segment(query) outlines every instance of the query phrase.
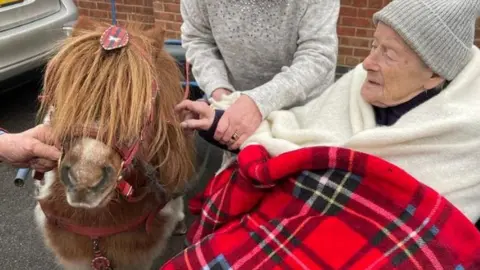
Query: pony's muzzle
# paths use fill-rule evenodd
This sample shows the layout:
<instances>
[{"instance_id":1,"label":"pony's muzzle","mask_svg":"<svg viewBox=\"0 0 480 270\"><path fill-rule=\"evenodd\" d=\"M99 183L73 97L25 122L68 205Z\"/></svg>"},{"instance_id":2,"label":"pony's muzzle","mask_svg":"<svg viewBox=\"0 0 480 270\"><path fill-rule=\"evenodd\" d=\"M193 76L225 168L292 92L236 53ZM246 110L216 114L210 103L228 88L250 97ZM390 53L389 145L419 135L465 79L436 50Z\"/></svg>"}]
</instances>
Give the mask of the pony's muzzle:
<instances>
[{"instance_id":1,"label":"pony's muzzle","mask_svg":"<svg viewBox=\"0 0 480 270\"><path fill-rule=\"evenodd\" d=\"M82 181L82 179L77 179L72 171L71 167L68 165L61 165L61 181L67 188L69 190L75 189L80 182L87 184L88 188L93 191L98 191L104 187L112 176L115 170L110 166L106 166L102 167L102 174L101 178L88 185L88 181Z\"/></svg>"}]
</instances>

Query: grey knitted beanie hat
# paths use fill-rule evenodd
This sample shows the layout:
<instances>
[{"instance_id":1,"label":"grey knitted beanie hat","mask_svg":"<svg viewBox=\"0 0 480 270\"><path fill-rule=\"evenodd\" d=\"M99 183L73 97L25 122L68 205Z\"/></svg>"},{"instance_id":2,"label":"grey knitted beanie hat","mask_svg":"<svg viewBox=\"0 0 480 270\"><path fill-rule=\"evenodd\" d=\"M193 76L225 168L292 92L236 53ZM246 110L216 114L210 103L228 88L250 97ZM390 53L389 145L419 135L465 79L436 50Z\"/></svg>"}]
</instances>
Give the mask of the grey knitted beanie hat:
<instances>
[{"instance_id":1,"label":"grey knitted beanie hat","mask_svg":"<svg viewBox=\"0 0 480 270\"><path fill-rule=\"evenodd\" d=\"M472 50L475 34L475 23L476 19L480 14L480 0L394 0L378 12L374 14L373 19L375 25L380 21L393 28L433 71L448 80L453 80L468 63L473 56Z\"/></svg>"}]
</instances>

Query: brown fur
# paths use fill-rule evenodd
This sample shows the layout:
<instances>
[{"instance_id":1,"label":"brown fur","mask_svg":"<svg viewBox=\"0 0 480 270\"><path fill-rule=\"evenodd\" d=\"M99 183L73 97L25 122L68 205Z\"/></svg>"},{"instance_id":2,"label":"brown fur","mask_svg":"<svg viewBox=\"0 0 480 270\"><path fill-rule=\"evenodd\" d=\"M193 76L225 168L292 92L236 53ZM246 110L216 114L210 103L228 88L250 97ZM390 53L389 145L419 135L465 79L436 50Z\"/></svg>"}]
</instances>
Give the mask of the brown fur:
<instances>
[{"instance_id":1,"label":"brown fur","mask_svg":"<svg viewBox=\"0 0 480 270\"><path fill-rule=\"evenodd\" d=\"M76 126L71 124L89 125L97 121L102 130L97 138L111 145L116 141L122 144L128 144L138 138L151 104L152 94L152 80L156 80L159 90L156 98L155 119L149 144L145 147L144 160L158 167L164 179L162 183L172 190L182 189L193 172L193 142L183 133L178 116L174 112L174 106L182 100L184 92L180 85L181 74L173 58L163 49L164 31L158 28L146 30L135 24L126 26L131 38L128 47L108 52L104 51L99 44L100 37L109 24L91 21L82 17L79 21L71 37L62 44L58 52L48 63L45 74L44 87L45 102L42 103L41 113L45 114L51 105L55 106L55 112L52 122L55 137L62 140L75 132Z\"/></svg>"},{"instance_id":2,"label":"brown fur","mask_svg":"<svg viewBox=\"0 0 480 270\"><path fill-rule=\"evenodd\" d=\"M60 166L76 165L92 168L76 185L84 185L86 189L96 185L99 177L98 169L107 166L113 167L116 176L120 169L120 157L113 151L103 159L101 164L91 163L73 149L84 146L79 142L67 140L77 134L78 126L88 126L96 122L101 129L96 139L111 147L116 143L127 145L138 138L151 105L151 100L155 97L154 122L149 129L139 152L139 158L155 167L160 175L159 181L168 193L182 191L193 174L193 139L184 135L173 107L182 100L184 92L180 85L180 74L173 58L163 50L163 30L157 28L146 31L135 25L125 26L130 35L129 45L125 48L109 52L103 51L99 43L100 36L109 25L81 18L71 37L64 42L48 64L45 72L44 91L45 98L39 114L44 116L50 107L55 106L51 119L54 135L65 147L65 157ZM73 207L67 201L67 190L60 180L59 171L55 169L55 180L51 186L49 195L38 199L43 209L50 214L68 219L75 224L104 227L127 222L150 210L150 206L162 204L151 193L137 203L131 203L119 198L115 190L111 195L105 206L90 209ZM151 263L152 257L161 243L165 244L175 224L169 221L174 216L168 211L159 214L154 223L152 234L147 235L144 226L133 232L128 232L101 239L100 246L106 257L119 269L147 269ZM53 250L59 261L66 269L71 262L88 263L93 258L92 241L87 237L77 235L47 223L43 228L39 221L48 247ZM152 80L157 81L158 95L153 97ZM111 191L116 184L116 177L108 182Z\"/></svg>"}]
</instances>

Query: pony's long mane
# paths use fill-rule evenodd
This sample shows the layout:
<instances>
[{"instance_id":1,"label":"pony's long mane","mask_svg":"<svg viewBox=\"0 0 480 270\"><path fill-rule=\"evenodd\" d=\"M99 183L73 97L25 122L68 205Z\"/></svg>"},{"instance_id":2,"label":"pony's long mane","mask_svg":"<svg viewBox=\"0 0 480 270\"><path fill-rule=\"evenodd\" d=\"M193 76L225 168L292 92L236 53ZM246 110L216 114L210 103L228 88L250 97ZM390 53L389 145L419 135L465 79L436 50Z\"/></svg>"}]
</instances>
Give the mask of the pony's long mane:
<instances>
[{"instance_id":1,"label":"pony's long mane","mask_svg":"<svg viewBox=\"0 0 480 270\"><path fill-rule=\"evenodd\" d=\"M185 183L193 174L193 141L185 135L180 126L178 117L174 114L174 106L182 100L184 93L180 83L181 74L173 58L163 50L164 30L155 28L147 30L136 24L125 25L131 39L126 47L110 51L104 51L100 44L101 35L110 25L81 18L70 37L62 43L47 65L44 78L44 101L41 106L40 115L45 115L52 105L55 109L51 122L55 138L62 141L74 134L78 134L78 126L84 127L96 123L101 129L97 137L108 145L129 144L139 137L152 104L152 98L155 98L154 119L149 138L149 144L143 151L144 159L159 168L162 178L161 182L172 190L183 187ZM158 94L154 96L153 81L157 82ZM84 136L89 131L83 128Z\"/></svg>"}]
</instances>

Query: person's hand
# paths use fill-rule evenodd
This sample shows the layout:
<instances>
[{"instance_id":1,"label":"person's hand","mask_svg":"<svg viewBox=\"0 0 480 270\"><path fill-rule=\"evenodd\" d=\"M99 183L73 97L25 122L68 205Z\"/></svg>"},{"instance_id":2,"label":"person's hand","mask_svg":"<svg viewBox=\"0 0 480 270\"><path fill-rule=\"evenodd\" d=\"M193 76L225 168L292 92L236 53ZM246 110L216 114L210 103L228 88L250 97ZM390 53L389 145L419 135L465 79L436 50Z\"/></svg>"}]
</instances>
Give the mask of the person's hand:
<instances>
[{"instance_id":1,"label":"person's hand","mask_svg":"<svg viewBox=\"0 0 480 270\"><path fill-rule=\"evenodd\" d=\"M224 113L219 122L215 132L214 139L225 145L228 145L229 150L237 150L243 142L251 135L252 135L260 125L262 120L262 116L255 102L247 95L241 95Z\"/></svg>"},{"instance_id":2,"label":"person's hand","mask_svg":"<svg viewBox=\"0 0 480 270\"><path fill-rule=\"evenodd\" d=\"M190 130L208 130L213 123L215 115L214 111L206 102L202 101L198 101L184 100L175 107L176 112L183 116L183 120L180 125L185 129Z\"/></svg>"},{"instance_id":3,"label":"person's hand","mask_svg":"<svg viewBox=\"0 0 480 270\"><path fill-rule=\"evenodd\" d=\"M53 143L53 140L50 128L45 125L38 125L38 126L18 134L6 134L0 135L0 157L6 162L16 167L29 167L37 171L44 172L48 171L55 167L57 161L60 157L61 153L55 146L48 145Z\"/></svg>"},{"instance_id":4,"label":"person's hand","mask_svg":"<svg viewBox=\"0 0 480 270\"><path fill-rule=\"evenodd\" d=\"M230 95L232 92L230 90L222 88L215 89L212 93L211 97L216 101L220 101L223 95Z\"/></svg>"}]
</instances>

